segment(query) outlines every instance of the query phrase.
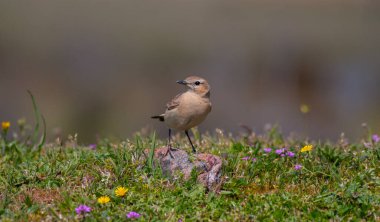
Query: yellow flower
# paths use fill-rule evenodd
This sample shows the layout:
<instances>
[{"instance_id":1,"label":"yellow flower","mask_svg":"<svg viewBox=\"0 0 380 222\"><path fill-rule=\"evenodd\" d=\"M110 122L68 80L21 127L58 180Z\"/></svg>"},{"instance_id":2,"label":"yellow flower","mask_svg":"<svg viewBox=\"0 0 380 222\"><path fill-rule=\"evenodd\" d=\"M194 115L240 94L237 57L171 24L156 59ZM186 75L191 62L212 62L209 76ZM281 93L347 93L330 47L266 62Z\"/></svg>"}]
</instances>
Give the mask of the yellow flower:
<instances>
[{"instance_id":1,"label":"yellow flower","mask_svg":"<svg viewBox=\"0 0 380 222\"><path fill-rule=\"evenodd\" d=\"M306 104L301 104L300 107L300 111L304 114L306 114L310 112L310 106Z\"/></svg>"},{"instance_id":2,"label":"yellow flower","mask_svg":"<svg viewBox=\"0 0 380 222\"><path fill-rule=\"evenodd\" d=\"M115 195L119 197L121 197L125 196L125 195L128 191L128 189L124 187L120 186L116 188L115 191Z\"/></svg>"},{"instance_id":3,"label":"yellow flower","mask_svg":"<svg viewBox=\"0 0 380 222\"><path fill-rule=\"evenodd\" d=\"M310 151L313 149L313 145L308 145L304 146L301 150L301 152L305 152Z\"/></svg>"},{"instance_id":4,"label":"yellow flower","mask_svg":"<svg viewBox=\"0 0 380 222\"><path fill-rule=\"evenodd\" d=\"M98 198L97 201L97 202L101 204L105 204L109 202L110 202L110 198L107 196L102 196Z\"/></svg>"},{"instance_id":5,"label":"yellow flower","mask_svg":"<svg viewBox=\"0 0 380 222\"><path fill-rule=\"evenodd\" d=\"M8 130L10 126L10 122L2 122L2 128L5 132L6 131Z\"/></svg>"}]
</instances>

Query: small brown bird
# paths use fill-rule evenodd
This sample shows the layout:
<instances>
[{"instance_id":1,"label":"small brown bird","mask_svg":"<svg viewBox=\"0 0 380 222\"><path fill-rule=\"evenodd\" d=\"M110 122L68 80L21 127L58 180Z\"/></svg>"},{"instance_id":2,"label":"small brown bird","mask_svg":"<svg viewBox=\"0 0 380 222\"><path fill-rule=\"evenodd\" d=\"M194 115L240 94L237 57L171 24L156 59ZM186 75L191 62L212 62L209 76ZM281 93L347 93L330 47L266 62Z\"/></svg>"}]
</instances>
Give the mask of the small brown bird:
<instances>
[{"instance_id":1,"label":"small brown bird","mask_svg":"<svg viewBox=\"0 0 380 222\"><path fill-rule=\"evenodd\" d=\"M211 110L210 93L210 87L207 81L201 77L195 76L190 76L183 80L177 81L177 83L185 85L189 88L188 91L178 95L168 103L165 113L157 116L152 116L152 118L156 118L160 120L160 121L164 121L169 128L169 143L168 152L172 156L170 152L171 146L171 130L173 129L177 130L184 131L192 147L194 154L196 150L192 142L188 133L188 130L198 125L203 122L206 117Z\"/></svg>"}]
</instances>

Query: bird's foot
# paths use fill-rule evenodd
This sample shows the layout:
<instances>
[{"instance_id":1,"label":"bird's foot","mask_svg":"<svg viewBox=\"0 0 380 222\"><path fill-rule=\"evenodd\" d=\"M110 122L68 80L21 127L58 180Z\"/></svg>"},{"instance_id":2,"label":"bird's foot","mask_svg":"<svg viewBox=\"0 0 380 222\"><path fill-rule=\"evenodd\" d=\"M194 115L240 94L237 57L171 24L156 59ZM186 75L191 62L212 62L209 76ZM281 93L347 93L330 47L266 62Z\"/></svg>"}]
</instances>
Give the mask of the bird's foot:
<instances>
[{"instance_id":1,"label":"bird's foot","mask_svg":"<svg viewBox=\"0 0 380 222\"><path fill-rule=\"evenodd\" d=\"M165 157L169 154L172 159L174 159L174 157L171 152L173 149L173 151L177 149L174 149L170 146L168 146L167 151L163 157Z\"/></svg>"}]
</instances>

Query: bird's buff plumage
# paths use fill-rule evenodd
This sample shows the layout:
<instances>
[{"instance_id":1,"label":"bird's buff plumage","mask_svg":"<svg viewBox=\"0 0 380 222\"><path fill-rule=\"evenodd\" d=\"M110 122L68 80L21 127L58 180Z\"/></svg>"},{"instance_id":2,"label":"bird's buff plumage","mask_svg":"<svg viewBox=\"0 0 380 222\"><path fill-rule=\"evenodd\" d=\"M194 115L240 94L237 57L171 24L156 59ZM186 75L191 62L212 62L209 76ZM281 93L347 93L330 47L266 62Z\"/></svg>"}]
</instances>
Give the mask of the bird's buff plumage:
<instances>
[{"instance_id":1,"label":"bird's buff plumage","mask_svg":"<svg viewBox=\"0 0 380 222\"><path fill-rule=\"evenodd\" d=\"M203 78L196 76L189 76L185 80L177 81L177 83L185 85L188 87L188 91L178 95L167 104L165 113L156 116L152 116L152 118L156 118L160 120L160 121L164 121L169 128L169 136L170 138L171 129L185 131L193 148L194 153L195 149L188 135L188 130L200 124L206 118L208 114L211 110L210 93L210 87L207 81Z\"/></svg>"}]
</instances>

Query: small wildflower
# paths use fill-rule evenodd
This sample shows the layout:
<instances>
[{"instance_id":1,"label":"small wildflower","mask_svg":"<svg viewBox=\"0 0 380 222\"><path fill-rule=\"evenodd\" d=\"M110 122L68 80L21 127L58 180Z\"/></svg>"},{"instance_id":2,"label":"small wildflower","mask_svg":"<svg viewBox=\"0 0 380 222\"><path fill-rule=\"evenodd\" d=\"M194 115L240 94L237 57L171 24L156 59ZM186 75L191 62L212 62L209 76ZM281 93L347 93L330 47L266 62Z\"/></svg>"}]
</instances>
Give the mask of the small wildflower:
<instances>
[{"instance_id":1,"label":"small wildflower","mask_svg":"<svg viewBox=\"0 0 380 222\"><path fill-rule=\"evenodd\" d=\"M252 162L256 162L257 160L257 158L252 158Z\"/></svg>"},{"instance_id":2,"label":"small wildflower","mask_svg":"<svg viewBox=\"0 0 380 222\"><path fill-rule=\"evenodd\" d=\"M306 114L310 112L310 106L306 104L302 104L301 103L300 108L301 113Z\"/></svg>"},{"instance_id":3,"label":"small wildflower","mask_svg":"<svg viewBox=\"0 0 380 222\"><path fill-rule=\"evenodd\" d=\"M75 212L79 215L83 214L88 213L92 210L91 209L89 206L83 205L79 205L76 209L75 207Z\"/></svg>"},{"instance_id":4,"label":"small wildflower","mask_svg":"<svg viewBox=\"0 0 380 222\"><path fill-rule=\"evenodd\" d=\"M109 202L110 202L110 198L107 196L102 196L98 198L97 201L97 202L101 204L105 204Z\"/></svg>"},{"instance_id":5,"label":"small wildflower","mask_svg":"<svg viewBox=\"0 0 380 222\"><path fill-rule=\"evenodd\" d=\"M93 150L95 150L97 147L97 145L95 144L89 144L88 147Z\"/></svg>"},{"instance_id":6,"label":"small wildflower","mask_svg":"<svg viewBox=\"0 0 380 222\"><path fill-rule=\"evenodd\" d=\"M297 164L297 165L294 166L294 168L297 172L298 171L302 169L302 165Z\"/></svg>"},{"instance_id":7,"label":"small wildflower","mask_svg":"<svg viewBox=\"0 0 380 222\"><path fill-rule=\"evenodd\" d=\"M24 126L26 123L26 119L24 118L19 119L17 121L17 125L22 126Z\"/></svg>"},{"instance_id":8,"label":"small wildflower","mask_svg":"<svg viewBox=\"0 0 380 222\"><path fill-rule=\"evenodd\" d=\"M290 151L287 151L286 154L288 157L294 157L295 155L295 153Z\"/></svg>"},{"instance_id":9,"label":"small wildflower","mask_svg":"<svg viewBox=\"0 0 380 222\"><path fill-rule=\"evenodd\" d=\"M116 188L115 191L115 195L119 197L121 197L125 196L125 195L128 191L128 189L124 187L120 186Z\"/></svg>"},{"instance_id":10,"label":"small wildflower","mask_svg":"<svg viewBox=\"0 0 380 222\"><path fill-rule=\"evenodd\" d=\"M372 135L372 140L375 144L376 143L380 142L380 136L376 134Z\"/></svg>"},{"instance_id":11,"label":"small wildflower","mask_svg":"<svg viewBox=\"0 0 380 222\"><path fill-rule=\"evenodd\" d=\"M130 212L127 214L127 218L134 219L135 218L139 218L141 215L139 213L131 211L132 212Z\"/></svg>"},{"instance_id":12,"label":"small wildflower","mask_svg":"<svg viewBox=\"0 0 380 222\"><path fill-rule=\"evenodd\" d=\"M7 122L2 122L2 129L3 131L7 131L10 127L10 122L6 121Z\"/></svg>"},{"instance_id":13,"label":"small wildflower","mask_svg":"<svg viewBox=\"0 0 380 222\"><path fill-rule=\"evenodd\" d=\"M301 152L305 152L310 151L313 149L313 145L308 145L304 146L301 150Z\"/></svg>"},{"instance_id":14,"label":"small wildflower","mask_svg":"<svg viewBox=\"0 0 380 222\"><path fill-rule=\"evenodd\" d=\"M270 153L272 150L272 148L265 148L263 149L265 153Z\"/></svg>"},{"instance_id":15,"label":"small wildflower","mask_svg":"<svg viewBox=\"0 0 380 222\"><path fill-rule=\"evenodd\" d=\"M285 153L286 149L284 148L280 149L276 149L275 152L276 154L281 155Z\"/></svg>"},{"instance_id":16,"label":"small wildflower","mask_svg":"<svg viewBox=\"0 0 380 222\"><path fill-rule=\"evenodd\" d=\"M372 148L372 143L368 143L364 142L363 145L366 147L364 148L369 148L367 149Z\"/></svg>"},{"instance_id":17,"label":"small wildflower","mask_svg":"<svg viewBox=\"0 0 380 222\"><path fill-rule=\"evenodd\" d=\"M246 160L244 161L251 159L249 158L251 157L247 156L240 159L244 160Z\"/></svg>"}]
</instances>

